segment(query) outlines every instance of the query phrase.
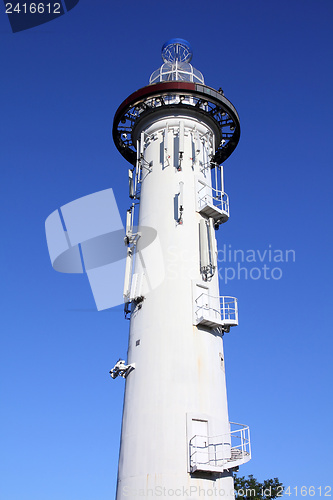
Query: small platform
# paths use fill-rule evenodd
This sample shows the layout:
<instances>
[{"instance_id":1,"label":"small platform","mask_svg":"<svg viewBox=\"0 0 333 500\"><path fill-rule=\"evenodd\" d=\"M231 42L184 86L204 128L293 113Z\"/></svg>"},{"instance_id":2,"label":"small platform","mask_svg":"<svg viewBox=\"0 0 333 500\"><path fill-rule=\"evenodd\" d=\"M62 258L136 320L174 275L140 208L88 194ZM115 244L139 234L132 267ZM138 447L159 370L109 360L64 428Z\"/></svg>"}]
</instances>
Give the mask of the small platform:
<instances>
[{"instance_id":1,"label":"small platform","mask_svg":"<svg viewBox=\"0 0 333 500\"><path fill-rule=\"evenodd\" d=\"M238 467L243 464L247 462L251 459L251 454L245 451L240 457L238 454L238 458L231 458L227 460L223 461L218 461L221 463L218 465L215 463L198 463L191 465L191 473L200 472L205 472L220 473L226 470L232 469Z\"/></svg>"},{"instance_id":2,"label":"small platform","mask_svg":"<svg viewBox=\"0 0 333 500\"><path fill-rule=\"evenodd\" d=\"M191 473L200 472L222 473L225 470L233 469L247 462L251 459L251 448L249 427L245 425L229 422L232 430L227 434L213 437L196 435L190 441L190 469Z\"/></svg>"},{"instance_id":3,"label":"small platform","mask_svg":"<svg viewBox=\"0 0 333 500\"><path fill-rule=\"evenodd\" d=\"M228 195L221 190L215 188L205 183L201 180L197 180L197 211L203 215L209 218L213 218L218 224L226 222L229 218L229 199Z\"/></svg>"},{"instance_id":4,"label":"small platform","mask_svg":"<svg viewBox=\"0 0 333 500\"><path fill-rule=\"evenodd\" d=\"M211 327L213 328L219 326L225 327L232 326L237 326L239 321L235 320L224 320L217 318L211 317L208 313L207 315L203 315L197 318L195 322L196 325L201 325Z\"/></svg>"},{"instance_id":5,"label":"small platform","mask_svg":"<svg viewBox=\"0 0 333 500\"><path fill-rule=\"evenodd\" d=\"M213 297L206 293L202 293L196 300L195 305L194 324L197 325L201 324L202 325L214 328L215 327L221 326L225 328L238 325L238 308L237 299L234 297L219 296L221 297Z\"/></svg>"},{"instance_id":6,"label":"small platform","mask_svg":"<svg viewBox=\"0 0 333 500\"><path fill-rule=\"evenodd\" d=\"M210 218L214 218L214 221L218 221L221 223L225 223L229 218L229 212L220 209L216 206L211 203L203 201L201 201L201 205L198 210L198 212Z\"/></svg>"}]
</instances>

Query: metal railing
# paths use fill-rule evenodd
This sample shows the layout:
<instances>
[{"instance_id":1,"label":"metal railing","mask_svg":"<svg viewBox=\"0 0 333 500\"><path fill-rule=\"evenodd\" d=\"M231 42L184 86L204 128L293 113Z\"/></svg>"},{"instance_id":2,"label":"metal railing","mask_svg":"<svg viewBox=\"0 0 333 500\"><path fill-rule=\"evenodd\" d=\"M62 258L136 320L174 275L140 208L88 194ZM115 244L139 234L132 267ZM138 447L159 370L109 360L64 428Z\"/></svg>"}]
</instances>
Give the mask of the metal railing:
<instances>
[{"instance_id":1,"label":"metal railing","mask_svg":"<svg viewBox=\"0 0 333 500\"><path fill-rule=\"evenodd\" d=\"M202 186L198 191L198 201L199 211L207 205L213 206L222 212L224 212L229 218L229 199L228 195L220 190L216 189L201 182Z\"/></svg>"},{"instance_id":2,"label":"metal railing","mask_svg":"<svg viewBox=\"0 0 333 500\"><path fill-rule=\"evenodd\" d=\"M219 436L210 437L197 435L192 438L189 443L190 449L190 463L191 471L198 470L223 470L237 466L250 460L251 454L250 432L248 426L241 424L230 422L231 429L229 433Z\"/></svg>"},{"instance_id":3,"label":"metal railing","mask_svg":"<svg viewBox=\"0 0 333 500\"><path fill-rule=\"evenodd\" d=\"M238 305L237 298L228 296L224 296L214 297L205 292L204 291L195 301L196 306L195 310L196 320L200 321L200 318L220 322L226 325L238 325Z\"/></svg>"}]
</instances>

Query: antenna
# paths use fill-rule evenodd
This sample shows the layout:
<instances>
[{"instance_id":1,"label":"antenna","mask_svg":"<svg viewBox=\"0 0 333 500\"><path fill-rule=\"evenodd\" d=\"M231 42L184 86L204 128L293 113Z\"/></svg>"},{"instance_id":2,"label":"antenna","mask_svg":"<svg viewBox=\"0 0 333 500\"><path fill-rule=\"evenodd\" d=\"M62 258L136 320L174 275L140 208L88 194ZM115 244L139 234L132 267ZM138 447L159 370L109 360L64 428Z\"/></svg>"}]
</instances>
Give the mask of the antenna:
<instances>
[{"instance_id":1,"label":"antenna","mask_svg":"<svg viewBox=\"0 0 333 500\"><path fill-rule=\"evenodd\" d=\"M183 194L184 188L184 182L182 181L180 181L179 186L179 203L181 208L183 208L184 202L184 192Z\"/></svg>"},{"instance_id":2,"label":"antenna","mask_svg":"<svg viewBox=\"0 0 333 500\"><path fill-rule=\"evenodd\" d=\"M205 219L201 219L199 224L200 230L200 256L201 268L205 274L210 266L209 246L207 228L207 224Z\"/></svg>"},{"instance_id":3,"label":"antenna","mask_svg":"<svg viewBox=\"0 0 333 500\"><path fill-rule=\"evenodd\" d=\"M210 217L208 226L209 230L209 243L210 259L210 263L214 271L217 267L217 247L215 234L214 225L214 219Z\"/></svg>"},{"instance_id":4,"label":"antenna","mask_svg":"<svg viewBox=\"0 0 333 500\"><path fill-rule=\"evenodd\" d=\"M183 195L184 187L184 182L180 180L179 185L178 206L178 222L179 224L183 224L183 217L182 219L184 208L184 193Z\"/></svg>"},{"instance_id":5,"label":"antenna","mask_svg":"<svg viewBox=\"0 0 333 500\"><path fill-rule=\"evenodd\" d=\"M125 269L124 286L123 295L125 302L128 302L129 300L131 285L132 270L133 258L133 249L129 247L127 250L126 266Z\"/></svg>"},{"instance_id":6,"label":"antenna","mask_svg":"<svg viewBox=\"0 0 333 500\"><path fill-rule=\"evenodd\" d=\"M144 149L145 138L143 137L145 136L144 132L141 132L140 141L140 159L143 155Z\"/></svg>"},{"instance_id":7,"label":"antenna","mask_svg":"<svg viewBox=\"0 0 333 500\"><path fill-rule=\"evenodd\" d=\"M179 130L179 151L180 153L184 153L184 121L180 121Z\"/></svg>"},{"instance_id":8,"label":"antenna","mask_svg":"<svg viewBox=\"0 0 333 500\"><path fill-rule=\"evenodd\" d=\"M199 133L197 129L195 132L195 141L196 149L196 153L199 153L201 149L201 144L199 136Z\"/></svg>"},{"instance_id":9,"label":"antenna","mask_svg":"<svg viewBox=\"0 0 333 500\"><path fill-rule=\"evenodd\" d=\"M132 214L134 207L132 206L131 208L127 210L126 215L126 236L129 240L132 235L132 231L133 227L132 222Z\"/></svg>"},{"instance_id":10,"label":"antenna","mask_svg":"<svg viewBox=\"0 0 333 500\"><path fill-rule=\"evenodd\" d=\"M128 170L129 180L129 196L131 199L135 198L135 192L133 178L133 170L131 169Z\"/></svg>"},{"instance_id":11,"label":"antenna","mask_svg":"<svg viewBox=\"0 0 333 500\"><path fill-rule=\"evenodd\" d=\"M164 150L167 151L168 149L168 126L167 124L164 130Z\"/></svg>"}]
</instances>

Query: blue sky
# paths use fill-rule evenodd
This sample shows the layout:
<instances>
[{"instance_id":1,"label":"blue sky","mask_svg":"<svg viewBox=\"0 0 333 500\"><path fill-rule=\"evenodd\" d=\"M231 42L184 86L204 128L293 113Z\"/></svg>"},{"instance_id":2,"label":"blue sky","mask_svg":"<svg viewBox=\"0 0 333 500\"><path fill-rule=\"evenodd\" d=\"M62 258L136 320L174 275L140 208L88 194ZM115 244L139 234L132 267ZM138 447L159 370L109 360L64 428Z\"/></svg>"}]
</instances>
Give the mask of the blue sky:
<instances>
[{"instance_id":1,"label":"blue sky","mask_svg":"<svg viewBox=\"0 0 333 500\"><path fill-rule=\"evenodd\" d=\"M118 455L124 382L110 379L108 372L120 356L126 356L128 326L121 307L97 313L86 276L56 274L51 267L45 240L44 219L59 206L83 196L112 186L123 218L129 205L126 162L114 147L111 136L112 119L119 104L132 92L147 84L150 74L161 65L160 48L171 37L187 38L194 49L193 65L204 73L206 85L222 89L240 113L242 133L238 148L225 163L225 188L230 197L231 218L218 232L218 248L250 250L295 250L295 262L263 262L268 266L281 268L281 279L245 279L221 280L221 294L239 297L240 325L224 338L230 420L250 424L254 459L240 469L240 474L253 474L261 480L277 476L287 486L298 486L333 486L331 466L332 379L331 272L332 218L332 27L333 5L329 0L254 1L181 1L174 5L154 2L81 1L72 11L57 20L30 30L12 34L3 6L0 13L1 61L1 216L2 220L1 317L2 466L1 499L12 500L105 500L114 497ZM222 279L227 266L237 268L238 263L219 262ZM241 265L261 268L264 263L256 262Z\"/></svg>"}]
</instances>

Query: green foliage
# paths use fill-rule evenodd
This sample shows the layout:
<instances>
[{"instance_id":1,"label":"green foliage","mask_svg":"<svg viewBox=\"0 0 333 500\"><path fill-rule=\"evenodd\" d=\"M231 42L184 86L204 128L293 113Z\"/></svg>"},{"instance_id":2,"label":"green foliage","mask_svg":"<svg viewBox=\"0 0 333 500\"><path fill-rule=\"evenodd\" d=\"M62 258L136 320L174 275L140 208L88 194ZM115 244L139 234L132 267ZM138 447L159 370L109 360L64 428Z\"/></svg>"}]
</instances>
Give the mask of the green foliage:
<instances>
[{"instance_id":1,"label":"green foliage","mask_svg":"<svg viewBox=\"0 0 333 500\"><path fill-rule=\"evenodd\" d=\"M247 479L245 476L241 477L237 477L235 474L234 479L234 487L236 491L235 493L236 499L249 500L263 500L274 499L282 497L284 488L283 484L277 478L264 480L261 484L253 475L249 475Z\"/></svg>"}]
</instances>

